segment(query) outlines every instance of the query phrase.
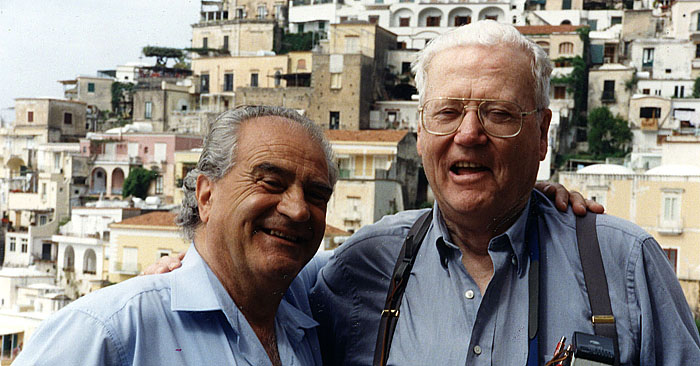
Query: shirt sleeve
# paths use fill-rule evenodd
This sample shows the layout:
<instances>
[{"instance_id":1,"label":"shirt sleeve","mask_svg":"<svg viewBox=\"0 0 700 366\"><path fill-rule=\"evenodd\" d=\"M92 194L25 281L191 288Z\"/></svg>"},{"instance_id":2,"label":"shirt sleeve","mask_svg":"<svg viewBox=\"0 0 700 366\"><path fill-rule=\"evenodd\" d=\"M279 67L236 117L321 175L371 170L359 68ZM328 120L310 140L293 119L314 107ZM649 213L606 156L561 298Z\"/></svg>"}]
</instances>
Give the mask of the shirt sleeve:
<instances>
[{"instance_id":1,"label":"shirt sleeve","mask_svg":"<svg viewBox=\"0 0 700 366\"><path fill-rule=\"evenodd\" d=\"M654 239L650 237L643 241L640 256L634 265L634 288L638 301L641 323L640 348L640 354L639 365L700 365L700 337L687 302L675 273L662 249Z\"/></svg>"},{"instance_id":2,"label":"shirt sleeve","mask_svg":"<svg viewBox=\"0 0 700 366\"><path fill-rule=\"evenodd\" d=\"M43 322L26 343L13 365L19 366L32 365L123 365L126 364L120 358L122 346L119 341L105 324L87 312L77 309L66 309L55 314Z\"/></svg>"}]
</instances>

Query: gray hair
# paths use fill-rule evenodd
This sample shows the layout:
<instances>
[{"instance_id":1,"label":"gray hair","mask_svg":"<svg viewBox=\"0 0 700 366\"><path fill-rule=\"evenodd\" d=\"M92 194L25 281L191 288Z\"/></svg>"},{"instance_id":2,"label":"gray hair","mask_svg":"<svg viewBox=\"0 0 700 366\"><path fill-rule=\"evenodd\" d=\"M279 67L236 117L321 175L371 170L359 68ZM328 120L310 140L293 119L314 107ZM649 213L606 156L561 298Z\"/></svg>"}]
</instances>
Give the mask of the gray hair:
<instances>
[{"instance_id":1,"label":"gray hair","mask_svg":"<svg viewBox=\"0 0 700 366\"><path fill-rule=\"evenodd\" d=\"M328 176L331 187L335 186L338 176L338 169L333 160L333 154L331 146L320 127L307 118L288 108L272 106L244 106L222 113L212 124L204 141L204 146L197 165L195 169L191 170L183 180L183 187L184 197L176 221L186 239L190 241L194 239L195 230L201 223L198 210L198 204L195 192L198 175L204 175L212 181L216 181L224 177L234 165L236 160L235 156L240 128L243 123L249 120L261 117L281 117L284 121L301 126L308 134L312 141L318 143L323 150L328 168Z\"/></svg>"},{"instance_id":2,"label":"gray hair","mask_svg":"<svg viewBox=\"0 0 700 366\"><path fill-rule=\"evenodd\" d=\"M506 43L520 48L531 56L532 73L535 83L535 102L537 108L547 108L549 104L549 91L552 66L547 54L541 47L523 35L513 26L496 22L492 20L481 20L449 31L432 40L418 55L412 66L421 104L423 103L427 81L427 70L433 57L439 53L448 49L461 46L477 45L490 46Z\"/></svg>"}]
</instances>

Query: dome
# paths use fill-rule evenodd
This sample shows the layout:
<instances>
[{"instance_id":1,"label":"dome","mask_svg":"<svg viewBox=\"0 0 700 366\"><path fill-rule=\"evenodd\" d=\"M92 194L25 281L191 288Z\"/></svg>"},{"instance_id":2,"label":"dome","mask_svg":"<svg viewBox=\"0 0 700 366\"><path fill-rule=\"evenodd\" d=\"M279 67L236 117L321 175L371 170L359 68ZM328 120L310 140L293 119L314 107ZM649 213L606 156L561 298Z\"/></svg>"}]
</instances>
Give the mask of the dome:
<instances>
[{"instance_id":1,"label":"dome","mask_svg":"<svg viewBox=\"0 0 700 366\"><path fill-rule=\"evenodd\" d=\"M635 174L634 171L626 167L620 165L610 164L593 164L580 169L576 172L579 174L605 174L618 175L625 174L623 175Z\"/></svg>"},{"instance_id":2,"label":"dome","mask_svg":"<svg viewBox=\"0 0 700 366\"><path fill-rule=\"evenodd\" d=\"M662 165L648 170L643 174L648 175L653 175L676 176L693 176L700 175L700 166L689 165L671 164L666 165Z\"/></svg>"}]
</instances>

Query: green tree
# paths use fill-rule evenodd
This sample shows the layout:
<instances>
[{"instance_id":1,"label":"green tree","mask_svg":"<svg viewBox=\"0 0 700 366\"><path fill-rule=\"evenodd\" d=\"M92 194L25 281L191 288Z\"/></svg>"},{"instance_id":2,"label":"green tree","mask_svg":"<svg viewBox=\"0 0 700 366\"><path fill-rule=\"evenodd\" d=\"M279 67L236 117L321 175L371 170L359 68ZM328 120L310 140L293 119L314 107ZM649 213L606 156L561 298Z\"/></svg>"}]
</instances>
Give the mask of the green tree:
<instances>
[{"instance_id":1,"label":"green tree","mask_svg":"<svg viewBox=\"0 0 700 366\"><path fill-rule=\"evenodd\" d=\"M176 48L161 47L153 46L147 46L142 49L142 53L147 57L156 57L156 66L160 66L165 67L167 63L168 59L178 59L183 57L183 50Z\"/></svg>"},{"instance_id":2,"label":"green tree","mask_svg":"<svg viewBox=\"0 0 700 366\"><path fill-rule=\"evenodd\" d=\"M693 88L693 98L700 98L700 77L699 77L695 79L695 80Z\"/></svg>"},{"instance_id":3,"label":"green tree","mask_svg":"<svg viewBox=\"0 0 700 366\"><path fill-rule=\"evenodd\" d=\"M158 175L158 173L154 171L145 169L141 167L136 167L131 169L128 176L124 182L122 197L126 197L131 196L138 197L142 199L146 198L151 181L155 179Z\"/></svg>"},{"instance_id":4,"label":"green tree","mask_svg":"<svg viewBox=\"0 0 700 366\"><path fill-rule=\"evenodd\" d=\"M627 121L618 116L613 116L608 107L599 107L592 110L588 116L588 152L597 159L602 159L608 157L624 157L630 150L629 146L632 138L632 133L628 125Z\"/></svg>"}]
</instances>

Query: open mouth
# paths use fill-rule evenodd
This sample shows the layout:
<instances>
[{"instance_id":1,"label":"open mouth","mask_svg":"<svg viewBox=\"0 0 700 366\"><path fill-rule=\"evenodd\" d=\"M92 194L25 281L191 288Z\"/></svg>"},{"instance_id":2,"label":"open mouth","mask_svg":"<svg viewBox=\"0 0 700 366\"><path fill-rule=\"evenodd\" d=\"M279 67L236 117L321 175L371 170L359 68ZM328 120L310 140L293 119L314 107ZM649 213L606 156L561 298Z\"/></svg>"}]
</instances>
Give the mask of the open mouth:
<instances>
[{"instance_id":1,"label":"open mouth","mask_svg":"<svg viewBox=\"0 0 700 366\"><path fill-rule=\"evenodd\" d=\"M472 162L466 162L458 162L451 166L450 171L457 175L473 173L480 172L489 170L485 166Z\"/></svg>"},{"instance_id":2,"label":"open mouth","mask_svg":"<svg viewBox=\"0 0 700 366\"><path fill-rule=\"evenodd\" d=\"M296 236L294 236L288 235L280 231L271 229L262 229L262 231L269 235L273 236L289 241L296 243L298 242L300 238Z\"/></svg>"}]
</instances>

